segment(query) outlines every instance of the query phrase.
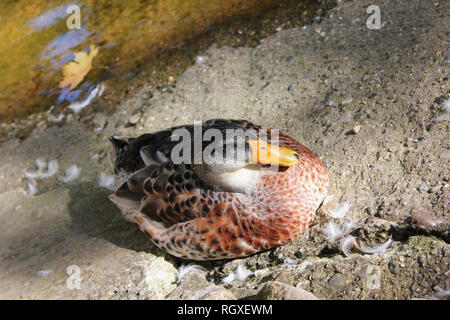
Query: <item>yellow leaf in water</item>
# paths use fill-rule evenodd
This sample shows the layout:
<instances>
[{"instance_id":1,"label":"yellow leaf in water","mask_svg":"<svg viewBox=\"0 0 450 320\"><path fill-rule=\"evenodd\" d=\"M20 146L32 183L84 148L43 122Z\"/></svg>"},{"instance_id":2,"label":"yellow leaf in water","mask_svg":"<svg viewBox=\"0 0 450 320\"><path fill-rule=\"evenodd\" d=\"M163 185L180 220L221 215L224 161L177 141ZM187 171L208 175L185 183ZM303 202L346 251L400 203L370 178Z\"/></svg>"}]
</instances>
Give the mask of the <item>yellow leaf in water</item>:
<instances>
[{"instance_id":1,"label":"yellow leaf in water","mask_svg":"<svg viewBox=\"0 0 450 320\"><path fill-rule=\"evenodd\" d=\"M64 65L62 69L63 79L59 84L59 88L63 88L67 86L70 86L68 91L70 91L78 86L82 81L92 67L91 63L93 58L98 54L98 48L94 45L90 47L89 53L81 52L75 53L75 61L71 61Z\"/></svg>"}]
</instances>

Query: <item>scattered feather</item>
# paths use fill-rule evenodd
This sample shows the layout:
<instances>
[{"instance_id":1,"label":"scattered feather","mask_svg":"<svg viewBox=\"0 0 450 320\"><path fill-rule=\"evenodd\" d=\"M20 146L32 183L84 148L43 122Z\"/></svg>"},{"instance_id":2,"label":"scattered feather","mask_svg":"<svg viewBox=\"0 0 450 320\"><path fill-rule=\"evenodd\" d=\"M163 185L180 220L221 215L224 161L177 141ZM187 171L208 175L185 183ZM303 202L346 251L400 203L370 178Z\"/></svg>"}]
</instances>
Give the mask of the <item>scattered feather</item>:
<instances>
[{"instance_id":1,"label":"scattered feather","mask_svg":"<svg viewBox=\"0 0 450 320\"><path fill-rule=\"evenodd\" d=\"M78 179L81 169L79 166L75 165L71 165L66 171L64 176L60 177L59 180L64 183L69 183L74 181L77 179Z\"/></svg>"},{"instance_id":2,"label":"scattered feather","mask_svg":"<svg viewBox=\"0 0 450 320\"><path fill-rule=\"evenodd\" d=\"M324 198L322 205L325 205L329 203L334 200L334 196L332 195L326 195Z\"/></svg>"},{"instance_id":3,"label":"scattered feather","mask_svg":"<svg viewBox=\"0 0 450 320\"><path fill-rule=\"evenodd\" d=\"M38 191L36 182L33 180L31 180L31 181L27 183L28 187L27 189L27 193L29 196L33 196L33 195L37 194Z\"/></svg>"},{"instance_id":4,"label":"scattered feather","mask_svg":"<svg viewBox=\"0 0 450 320\"><path fill-rule=\"evenodd\" d=\"M200 64L204 62L205 58L204 56L198 55L196 58L196 59L195 63L198 64Z\"/></svg>"},{"instance_id":5,"label":"scattered feather","mask_svg":"<svg viewBox=\"0 0 450 320\"><path fill-rule=\"evenodd\" d=\"M226 277L222 279L222 282L225 284L230 284L235 281L243 281L248 277L253 274L253 272L249 270L244 266L243 265L239 265L236 270L237 271L232 272Z\"/></svg>"},{"instance_id":6,"label":"scattered feather","mask_svg":"<svg viewBox=\"0 0 450 320\"><path fill-rule=\"evenodd\" d=\"M355 222L354 220L349 218L349 220L348 218L344 224L343 228L343 232L345 236L346 235L354 230L355 226Z\"/></svg>"},{"instance_id":7,"label":"scattered feather","mask_svg":"<svg viewBox=\"0 0 450 320\"><path fill-rule=\"evenodd\" d=\"M72 110L75 114L79 113L80 111L90 104L92 100L96 97L99 91L99 86L96 86L90 93L87 98L83 101L79 102L75 102L69 105L68 108Z\"/></svg>"},{"instance_id":8,"label":"scattered feather","mask_svg":"<svg viewBox=\"0 0 450 320\"><path fill-rule=\"evenodd\" d=\"M113 191L115 187L115 181L114 176L112 176L108 175L103 172L101 172L98 177L98 183L100 187L103 187L109 189Z\"/></svg>"},{"instance_id":9,"label":"scattered feather","mask_svg":"<svg viewBox=\"0 0 450 320\"><path fill-rule=\"evenodd\" d=\"M383 252L387 250L393 242L392 238L380 245L376 246L371 246L359 245L355 237L349 234L355 229L355 223L353 219L348 219L342 224L338 224L334 222L329 222L325 227L324 232L326 240L331 244L335 244L339 241L338 247L340 251L344 252L344 255L348 257L353 246L361 252L363 253L370 254Z\"/></svg>"},{"instance_id":10,"label":"scattered feather","mask_svg":"<svg viewBox=\"0 0 450 320\"><path fill-rule=\"evenodd\" d=\"M37 277L42 278L40 277L45 277L52 273L54 271L52 270L41 270L37 272L36 275Z\"/></svg>"},{"instance_id":11,"label":"scattered feather","mask_svg":"<svg viewBox=\"0 0 450 320\"><path fill-rule=\"evenodd\" d=\"M333 218L340 219L344 218L349 211L350 207L351 206L349 202L345 202L341 204L336 208L328 211Z\"/></svg>"},{"instance_id":12,"label":"scattered feather","mask_svg":"<svg viewBox=\"0 0 450 320\"><path fill-rule=\"evenodd\" d=\"M36 165L38 168L38 170L42 170L45 169L45 168L47 165L46 161L42 159L38 158L37 160L36 158Z\"/></svg>"},{"instance_id":13,"label":"scattered feather","mask_svg":"<svg viewBox=\"0 0 450 320\"><path fill-rule=\"evenodd\" d=\"M199 265L191 264L185 265L183 264L179 267L177 277L179 281L185 276L189 273L193 272L196 273L203 273L206 271L203 267Z\"/></svg>"},{"instance_id":14,"label":"scattered feather","mask_svg":"<svg viewBox=\"0 0 450 320\"><path fill-rule=\"evenodd\" d=\"M377 253L385 252L391 245L393 241L391 236L391 238L389 238L389 240L382 244L375 246L370 246L360 245L360 246L359 250L364 253L370 254Z\"/></svg>"},{"instance_id":15,"label":"scattered feather","mask_svg":"<svg viewBox=\"0 0 450 320\"><path fill-rule=\"evenodd\" d=\"M344 255L348 257L350 254L351 249L353 245L356 241L355 237L351 236L347 236L341 240L339 245L339 249L344 253Z\"/></svg>"},{"instance_id":16,"label":"scattered feather","mask_svg":"<svg viewBox=\"0 0 450 320\"><path fill-rule=\"evenodd\" d=\"M226 284L230 284L235 280L235 276L234 273L230 273L229 275L222 279L222 283Z\"/></svg>"},{"instance_id":17,"label":"scattered feather","mask_svg":"<svg viewBox=\"0 0 450 320\"><path fill-rule=\"evenodd\" d=\"M49 178L56 174L58 170L58 164L57 160L50 160L48 164L48 169L47 173L42 176L42 178Z\"/></svg>"},{"instance_id":18,"label":"scattered feather","mask_svg":"<svg viewBox=\"0 0 450 320\"><path fill-rule=\"evenodd\" d=\"M308 261L304 261L298 266L298 270L302 272L303 271L308 267L314 264L312 262L307 260Z\"/></svg>"},{"instance_id":19,"label":"scattered feather","mask_svg":"<svg viewBox=\"0 0 450 320\"><path fill-rule=\"evenodd\" d=\"M50 114L48 117L48 119L52 122L53 122L57 123L62 121L64 117L64 114L61 114L56 117L54 115Z\"/></svg>"},{"instance_id":20,"label":"scattered feather","mask_svg":"<svg viewBox=\"0 0 450 320\"><path fill-rule=\"evenodd\" d=\"M102 95L104 92L106 88L107 87L103 84L101 84L100 83L99 88L98 96L102 96Z\"/></svg>"},{"instance_id":21,"label":"scattered feather","mask_svg":"<svg viewBox=\"0 0 450 320\"><path fill-rule=\"evenodd\" d=\"M292 259L288 257L287 256L284 260L284 264L287 265L294 265L298 263L298 261L294 259Z\"/></svg>"},{"instance_id":22,"label":"scattered feather","mask_svg":"<svg viewBox=\"0 0 450 320\"><path fill-rule=\"evenodd\" d=\"M333 222L328 222L324 230L324 232L326 240L332 243L339 239L340 238L344 235L343 228L339 225Z\"/></svg>"},{"instance_id":23,"label":"scattered feather","mask_svg":"<svg viewBox=\"0 0 450 320\"><path fill-rule=\"evenodd\" d=\"M442 106L443 104L443 110L448 113L450 113L450 99L446 99L448 100L444 100Z\"/></svg>"},{"instance_id":24,"label":"scattered feather","mask_svg":"<svg viewBox=\"0 0 450 320\"><path fill-rule=\"evenodd\" d=\"M34 179L46 179L51 177L57 173L58 169L58 164L57 160L50 160L47 165L45 161L41 159L37 159L36 161L36 165L38 169L37 171L33 172L26 172L25 175L27 178ZM46 171L44 170L47 169Z\"/></svg>"},{"instance_id":25,"label":"scattered feather","mask_svg":"<svg viewBox=\"0 0 450 320\"><path fill-rule=\"evenodd\" d=\"M236 280L241 281L243 281L248 277L253 274L253 272L247 269L245 266L239 265L236 271Z\"/></svg>"}]
</instances>

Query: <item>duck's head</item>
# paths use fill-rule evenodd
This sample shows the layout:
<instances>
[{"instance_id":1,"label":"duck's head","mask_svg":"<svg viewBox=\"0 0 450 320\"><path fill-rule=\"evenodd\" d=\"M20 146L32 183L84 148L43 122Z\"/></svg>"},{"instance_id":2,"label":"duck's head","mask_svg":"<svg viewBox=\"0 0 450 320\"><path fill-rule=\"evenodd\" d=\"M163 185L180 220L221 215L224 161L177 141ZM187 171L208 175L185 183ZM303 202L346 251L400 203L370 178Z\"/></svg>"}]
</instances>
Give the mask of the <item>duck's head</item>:
<instances>
[{"instance_id":1,"label":"duck's head","mask_svg":"<svg viewBox=\"0 0 450 320\"><path fill-rule=\"evenodd\" d=\"M269 171L275 174L296 164L300 157L295 151L279 146L275 141L270 143L262 139L258 135L248 133L244 136L239 134L228 137L221 132L208 141L201 141L197 146L195 139L191 139L186 158L177 159L175 155L180 154L184 155L186 151L180 152L174 152L180 145L167 137L163 140L158 140L158 135L148 134L135 138L115 136L111 138L112 145L111 158L116 170L116 174L120 176L119 181L125 180L132 174L145 166L152 165L161 165L170 160L175 164L188 164L194 172L205 184L214 189L232 192L250 193L257 186L263 172Z\"/></svg>"},{"instance_id":2,"label":"duck's head","mask_svg":"<svg viewBox=\"0 0 450 320\"><path fill-rule=\"evenodd\" d=\"M222 142L213 142L203 146L199 151L194 151L194 159L203 159L200 164L194 161L191 165L192 169L203 182L208 185L226 191L250 193L257 185L262 173L268 171L276 173L298 163L299 157L298 153L290 149L278 146L277 144L271 144L256 137L241 139L234 137L235 138L226 139ZM201 151L202 155L197 154Z\"/></svg>"}]
</instances>

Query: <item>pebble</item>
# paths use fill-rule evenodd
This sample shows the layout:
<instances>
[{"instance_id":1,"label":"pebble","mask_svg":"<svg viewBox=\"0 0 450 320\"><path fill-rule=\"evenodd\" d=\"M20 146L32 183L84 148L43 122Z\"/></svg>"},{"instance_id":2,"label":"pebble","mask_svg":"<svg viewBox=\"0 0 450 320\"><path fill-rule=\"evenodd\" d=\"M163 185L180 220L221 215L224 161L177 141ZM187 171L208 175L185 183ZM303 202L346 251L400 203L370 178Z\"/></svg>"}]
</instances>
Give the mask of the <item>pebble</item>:
<instances>
[{"instance_id":1,"label":"pebble","mask_svg":"<svg viewBox=\"0 0 450 320\"><path fill-rule=\"evenodd\" d=\"M272 281L266 283L258 293L256 297L263 300L318 300L318 298L311 293L303 289L298 287L294 287L281 282L276 281Z\"/></svg>"},{"instance_id":2,"label":"pebble","mask_svg":"<svg viewBox=\"0 0 450 320\"><path fill-rule=\"evenodd\" d=\"M417 188L418 191L422 192L426 192L430 189L427 185L426 183L421 183Z\"/></svg>"},{"instance_id":3,"label":"pebble","mask_svg":"<svg viewBox=\"0 0 450 320\"><path fill-rule=\"evenodd\" d=\"M355 125L357 126L354 126L350 132L350 133L355 134L359 133L361 129L361 126L359 125Z\"/></svg>"},{"instance_id":4,"label":"pebble","mask_svg":"<svg viewBox=\"0 0 450 320\"><path fill-rule=\"evenodd\" d=\"M440 193L441 189L442 189L442 185L438 185L433 187L429 190L431 193Z\"/></svg>"},{"instance_id":5,"label":"pebble","mask_svg":"<svg viewBox=\"0 0 450 320\"><path fill-rule=\"evenodd\" d=\"M129 121L129 123L134 125L138 123L141 117L141 114L138 113L133 115L129 118L128 123Z\"/></svg>"},{"instance_id":6,"label":"pebble","mask_svg":"<svg viewBox=\"0 0 450 320\"><path fill-rule=\"evenodd\" d=\"M339 118L339 122L345 123L350 121L352 119L352 115L351 112L347 112L345 113Z\"/></svg>"},{"instance_id":7,"label":"pebble","mask_svg":"<svg viewBox=\"0 0 450 320\"><path fill-rule=\"evenodd\" d=\"M333 287L341 287L345 285L346 284L346 280L345 277L341 274L339 273L337 273L331 277L328 281L329 285Z\"/></svg>"},{"instance_id":8,"label":"pebble","mask_svg":"<svg viewBox=\"0 0 450 320\"><path fill-rule=\"evenodd\" d=\"M327 105L332 107L336 106L336 104L333 100L329 100L329 98L326 102Z\"/></svg>"},{"instance_id":9,"label":"pebble","mask_svg":"<svg viewBox=\"0 0 450 320\"><path fill-rule=\"evenodd\" d=\"M361 268L359 272L357 274L360 279L365 279L367 276L367 267L362 267L364 268Z\"/></svg>"},{"instance_id":10,"label":"pebble","mask_svg":"<svg viewBox=\"0 0 450 320\"><path fill-rule=\"evenodd\" d=\"M119 119L118 119L115 125L115 127L116 129L122 126L123 126L124 122L123 120Z\"/></svg>"},{"instance_id":11,"label":"pebble","mask_svg":"<svg viewBox=\"0 0 450 320\"><path fill-rule=\"evenodd\" d=\"M400 270L399 265L397 262L393 261L389 262L389 263L388 267L391 273L395 275L399 274Z\"/></svg>"},{"instance_id":12,"label":"pebble","mask_svg":"<svg viewBox=\"0 0 450 320\"><path fill-rule=\"evenodd\" d=\"M446 258L450 258L450 249L448 246L445 248L444 255Z\"/></svg>"},{"instance_id":13,"label":"pebble","mask_svg":"<svg viewBox=\"0 0 450 320\"><path fill-rule=\"evenodd\" d=\"M380 289L381 287L381 275L379 270L378 267L374 266L368 266L367 269L367 276L366 285L369 290L373 290Z\"/></svg>"},{"instance_id":14,"label":"pebble","mask_svg":"<svg viewBox=\"0 0 450 320\"><path fill-rule=\"evenodd\" d=\"M343 103L340 104L344 105L351 104L349 103L353 102L353 98L349 97L351 98L348 98L341 102Z\"/></svg>"},{"instance_id":15,"label":"pebble","mask_svg":"<svg viewBox=\"0 0 450 320\"><path fill-rule=\"evenodd\" d=\"M444 150L444 151L440 153L439 157L444 160L450 161L450 150Z\"/></svg>"},{"instance_id":16,"label":"pebble","mask_svg":"<svg viewBox=\"0 0 450 320\"><path fill-rule=\"evenodd\" d=\"M205 294L202 295L197 297L190 297L195 299L196 300L236 300L236 297L228 290L220 286L218 286L214 285L204 290Z\"/></svg>"},{"instance_id":17,"label":"pebble","mask_svg":"<svg viewBox=\"0 0 450 320\"><path fill-rule=\"evenodd\" d=\"M435 122L437 123L444 122L450 119L450 113L446 112L445 112L441 114L434 119Z\"/></svg>"}]
</instances>

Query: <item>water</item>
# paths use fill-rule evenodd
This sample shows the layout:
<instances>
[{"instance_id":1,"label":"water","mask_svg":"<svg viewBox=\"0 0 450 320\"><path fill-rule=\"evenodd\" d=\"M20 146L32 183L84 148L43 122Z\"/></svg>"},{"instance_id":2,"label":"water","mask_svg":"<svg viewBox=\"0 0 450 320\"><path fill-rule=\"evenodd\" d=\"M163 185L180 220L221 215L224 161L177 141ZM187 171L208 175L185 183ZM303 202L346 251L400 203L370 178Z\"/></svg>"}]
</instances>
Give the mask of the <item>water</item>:
<instances>
[{"instance_id":1,"label":"water","mask_svg":"<svg viewBox=\"0 0 450 320\"><path fill-rule=\"evenodd\" d=\"M177 48L184 45L186 41L219 24L233 17L259 12L283 1L277 0L189 0L117 1L106 0L60 1L50 1L45 4L40 2L1 0L0 5L0 94L0 121L7 122L34 112L48 109L52 106L59 108L64 108L71 103L85 99L101 83L108 83L107 90L116 94L123 92L123 88L129 85L138 74L149 79L159 79L182 68L182 63L169 64L177 57ZM98 48L98 53L92 60L92 67L83 79L81 83L71 90L58 87L63 79L62 68L68 62L73 60L77 52L87 52L94 45ZM70 16L66 8L75 4L80 10L80 29L68 30L67 21Z\"/></svg>"}]
</instances>

